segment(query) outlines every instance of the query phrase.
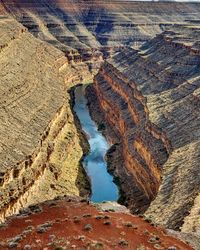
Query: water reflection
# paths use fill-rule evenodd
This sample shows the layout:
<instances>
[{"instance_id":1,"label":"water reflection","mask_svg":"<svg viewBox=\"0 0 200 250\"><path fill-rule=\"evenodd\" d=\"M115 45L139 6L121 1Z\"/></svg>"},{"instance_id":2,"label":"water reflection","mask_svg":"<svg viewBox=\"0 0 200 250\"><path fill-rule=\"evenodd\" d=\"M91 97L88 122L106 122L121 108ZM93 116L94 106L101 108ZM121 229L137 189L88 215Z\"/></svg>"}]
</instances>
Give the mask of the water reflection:
<instances>
[{"instance_id":1,"label":"water reflection","mask_svg":"<svg viewBox=\"0 0 200 250\"><path fill-rule=\"evenodd\" d=\"M117 186L113 182L113 178L107 171L107 165L104 159L106 153L109 148L110 147L105 138L97 129L95 122L91 119L87 105L87 101L85 97L85 85L76 88L75 93L75 104L74 109L80 121L82 128L87 135L90 146L90 152L84 159L83 164L87 172L90 177L92 186L92 194L91 199L93 202L112 201L116 201L118 198L118 190Z\"/></svg>"}]
</instances>

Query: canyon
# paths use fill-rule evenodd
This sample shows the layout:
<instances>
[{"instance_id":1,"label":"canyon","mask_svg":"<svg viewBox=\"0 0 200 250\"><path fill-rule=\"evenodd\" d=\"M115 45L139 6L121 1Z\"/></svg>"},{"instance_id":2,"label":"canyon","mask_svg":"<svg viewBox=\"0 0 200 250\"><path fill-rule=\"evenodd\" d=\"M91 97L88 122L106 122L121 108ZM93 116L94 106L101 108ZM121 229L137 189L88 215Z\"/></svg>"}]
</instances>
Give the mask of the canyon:
<instances>
[{"instance_id":1,"label":"canyon","mask_svg":"<svg viewBox=\"0 0 200 250\"><path fill-rule=\"evenodd\" d=\"M85 94L86 89L86 85L82 85L75 87L74 94L74 110L77 116L80 121L82 130L86 134L90 149L89 153L84 157L82 163L90 179L92 191L90 199L92 202L96 203L104 201L118 201L119 193L117 185L113 181L113 176L108 174L107 167L108 169L107 163L105 157L108 150L110 146L106 139L99 130L96 123L91 119L89 111L87 104L87 100Z\"/></svg>"},{"instance_id":2,"label":"canyon","mask_svg":"<svg viewBox=\"0 0 200 250\"><path fill-rule=\"evenodd\" d=\"M137 51L131 48L125 49L103 64L94 81L93 90L89 89L88 94L90 100L90 93L95 92L97 98L91 98L91 102L96 102L100 112L95 111L94 117L103 112L104 118L114 131L116 135L110 138L116 145L109 156L111 168L119 179L129 207L134 212L144 212L156 222L170 228L198 232L199 228L198 204L193 203L198 198L199 190L198 164L199 160L199 106L199 61L200 63L198 40L199 29L198 25L176 25L173 29L164 32L145 44ZM116 149L121 158L116 161L116 157L112 158L115 154Z\"/></svg>"},{"instance_id":3,"label":"canyon","mask_svg":"<svg viewBox=\"0 0 200 250\"><path fill-rule=\"evenodd\" d=\"M74 90L80 84L88 85L86 93L90 115L111 146L106 156L109 171L114 177L120 191L119 201L129 209L128 215L139 223L140 219L130 213L143 215L145 220L155 225L151 228L147 223L148 230L158 230L155 224L170 229L167 233L190 243L191 247L171 240L171 245L176 244L177 249L198 249L200 221L199 212L200 183L198 168L200 154L199 143L199 108L200 22L199 18L200 4L196 3L114 1L77 1L73 0L61 1L30 1L0 0L0 190L0 221L9 221L0 229L10 238L12 224L19 216L13 215L34 204L42 204L59 196L71 196L77 199L71 208L67 200L60 200L62 209L72 209L75 214L81 202L77 196L82 196L87 202L91 195L91 181L83 166L83 159L90 151L88 134L83 132L81 123L73 110L75 103ZM156 249L145 240L144 249ZM0 237L2 247L7 247L7 243ZM92 209L88 204L81 212ZM129 245L127 249L137 249L135 245ZM161 248L171 246L161 242ZM33 216L32 220L35 224L38 220ZM110 243L104 249L112 249ZM30 243L31 238L27 239L26 244ZM39 217L44 215L41 209ZM52 217L57 213L53 210ZM57 200L55 206L60 206ZM62 224L66 225L63 217ZM16 235L21 233L16 230Z\"/></svg>"},{"instance_id":4,"label":"canyon","mask_svg":"<svg viewBox=\"0 0 200 250\"><path fill-rule=\"evenodd\" d=\"M97 61L102 61L102 58L106 58L126 46L138 48L144 42L152 38L157 34L165 30L166 26L172 26L179 23L186 23L199 18L199 14L200 8L199 4L193 3L189 4L179 3L175 3L171 4L166 2L151 3L145 2L141 3L132 1L100 1L96 0L92 1L83 1L85 0L76 1L72 0L62 1L49 0L51 1L40 0L36 2L33 0L9 1L1 0L1 3L7 13L11 15L26 27L36 37L51 44L65 53L69 61L74 62L85 61L90 67L94 68L94 62L98 65Z\"/></svg>"}]
</instances>

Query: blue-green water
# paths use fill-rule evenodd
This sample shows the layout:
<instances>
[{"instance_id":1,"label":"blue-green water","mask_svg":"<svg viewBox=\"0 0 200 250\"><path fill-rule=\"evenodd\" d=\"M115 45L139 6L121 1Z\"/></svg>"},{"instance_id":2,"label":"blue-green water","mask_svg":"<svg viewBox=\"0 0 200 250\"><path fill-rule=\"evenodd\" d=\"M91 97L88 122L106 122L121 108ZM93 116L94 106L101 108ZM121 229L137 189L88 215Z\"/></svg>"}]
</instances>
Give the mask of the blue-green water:
<instances>
[{"instance_id":1,"label":"blue-green water","mask_svg":"<svg viewBox=\"0 0 200 250\"><path fill-rule=\"evenodd\" d=\"M80 121L83 130L87 135L90 147L90 151L88 155L84 158L83 163L84 168L86 169L87 173L91 180L91 186L92 190L91 201L95 202L110 201L116 201L118 198L118 189L116 185L113 181L113 177L107 172L107 164L105 158L106 153L110 146L103 135L97 130L97 126L91 118L87 105L87 101L85 97L85 86L80 86L75 89L75 102L74 109Z\"/></svg>"}]
</instances>

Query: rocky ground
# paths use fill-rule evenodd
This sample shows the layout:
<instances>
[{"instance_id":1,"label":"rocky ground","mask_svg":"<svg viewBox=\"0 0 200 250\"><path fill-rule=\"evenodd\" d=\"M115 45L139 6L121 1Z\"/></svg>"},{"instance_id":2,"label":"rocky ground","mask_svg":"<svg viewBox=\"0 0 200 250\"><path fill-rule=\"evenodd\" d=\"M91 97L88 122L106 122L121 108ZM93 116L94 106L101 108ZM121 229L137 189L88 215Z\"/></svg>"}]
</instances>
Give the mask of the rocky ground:
<instances>
[{"instance_id":1,"label":"rocky ground","mask_svg":"<svg viewBox=\"0 0 200 250\"><path fill-rule=\"evenodd\" d=\"M77 249L116 249L145 250L149 249L188 250L193 249L189 245L168 235L164 229L155 227L148 222L145 218L139 218L128 213L127 209L111 203L107 204L99 204L97 209L94 205L89 205L83 200L72 197L65 198L49 201L39 205L32 206L22 211L19 215L9 218L5 224L1 225L0 232L0 243L1 249L47 249Z\"/></svg>"}]
</instances>

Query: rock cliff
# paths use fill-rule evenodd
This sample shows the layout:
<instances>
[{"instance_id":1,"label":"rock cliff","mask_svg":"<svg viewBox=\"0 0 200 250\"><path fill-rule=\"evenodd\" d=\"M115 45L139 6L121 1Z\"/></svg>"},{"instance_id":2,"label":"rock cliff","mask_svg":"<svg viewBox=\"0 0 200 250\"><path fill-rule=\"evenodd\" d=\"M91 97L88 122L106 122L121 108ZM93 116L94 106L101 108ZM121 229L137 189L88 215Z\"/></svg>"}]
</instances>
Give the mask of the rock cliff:
<instances>
[{"instance_id":1,"label":"rock cliff","mask_svg":"<svg viewBox=\"0 0 200 250\"><path fill-rule=\"evenodd\" d=\"M193 20L199 19L200 5L195 3L190 4L182 3L152 2L116 1L101 1L97 0L91 1L76 1L72 0L62 1L57 1L53 0L49 1L44 0L34 1L33 0L27 1L19 0L6 1L2 0L1 3L8 13L12 15L27 28L35 36L52 44L69 55L69 60L75 57L75 61L79 60L88 61L93 65L96 59L101 61L102 57L106 57L122 47L126 46L137 47L157 34L165 30L166 25L172 26L178 23L186 23Z\"/></svg>"},{"instance_id":2,"label":"rock cliff","mask_svg":"<svg viewBox=\"0 0 200 250\"><path fill-rule=\"evenodd\" d=\"M183 232L198 231L200 226L199 209L199 193L200 181L198 177L199 147L199 76L200 54L199 19L200 3L186 3L115 1L44 1L8 1L0 0L0 163L0 219L17 212L22 207L66 194L75 195L88 195L88 181L80 164L81 159L87 147L77 122L71 110L72 100L67 92L73 85L90 81L94 72L99 69L104 59L109 58L116 53L114 57L104 63L95 79L94 87L89 87L88 96L93 115L99 123L107 122L105 133L114 145L107 154L110 169L120 184L123 202L134 212L144 212L158 223L176 229L182 227Z\"/></svg>"},{"instance_id":3,"label":"rock cliff","mask_svg":"<svg viewBox=\"0 0 200 250\"><path fill-rule=\"evenodd\" d=\"M63 194L83 195L87 195L89 191L88 182L80 163L83 153L87 149L87 145L83 145L84 141L83 137L77 127L70 105L70 98L67 92L73 82L80 78L81 72L75 74L78 70L74 67L70 67L67 59L62 52L47 44L35 38L29 33L25 27L8 17L2 17L0 21L0 93L0 202L0 219L2 220L7 216L16 212L22 207L26 206L34 202L40 202Z\"/></svg>"},{"instance_id":4,"label":"rock cliff","mask_svg":"<svg viewBox=\"0 0 200 250\"><path fill-rule=\"evenodd\" d=\"M93 90L97 97L99 108L104 114L105 119L116 135L110 139L117 144L110 153L110 158L111 169L119 179L122 189L125 193L125 199L132 211L137 211L137 206L141 212L150 205L146 213L155 221L170 228L179 229L183 224L183 231L199 231L199 223L198 206L200 181L198 174L200 145L199 92L200 59L199 34L200 27L197 22L189 25L176 25L145 44L138 51L128 48L117 54L111 59L104 63L95 79ZM112 156L118 150L123 155L112 162ZM89 97L90 105L94 100Z\"/></svg>"}]
</instances>

